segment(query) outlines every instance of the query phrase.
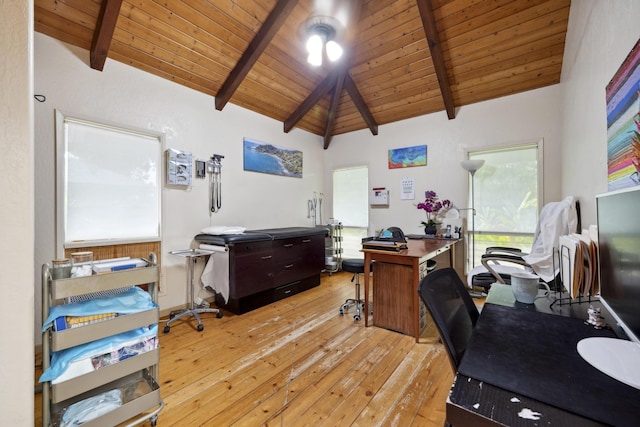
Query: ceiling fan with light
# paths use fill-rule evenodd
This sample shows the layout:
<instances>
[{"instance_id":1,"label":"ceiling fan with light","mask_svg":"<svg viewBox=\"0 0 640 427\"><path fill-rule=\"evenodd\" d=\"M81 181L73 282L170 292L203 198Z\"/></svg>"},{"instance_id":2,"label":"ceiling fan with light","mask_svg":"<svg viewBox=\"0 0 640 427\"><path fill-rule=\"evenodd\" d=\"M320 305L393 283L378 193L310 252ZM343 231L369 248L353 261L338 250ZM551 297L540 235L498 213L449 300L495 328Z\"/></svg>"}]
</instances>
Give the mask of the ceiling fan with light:
<instances>
[{"instance_id":1,"label":"ceiling fan with light","mask_svg":"<svg viewBox=\"0 0 640 427\"><path fill-rule=\"evenodd\" d=\"M339 23L337 19L326 16L315 16L308 19L305 23L305 34L307 35L306 48L309 54L307 59L308 63L314 66L321 66L325 56L332 62L339 60L343 53L343 49L339 42L341 33Z\"/></svg>"}]
</instances>

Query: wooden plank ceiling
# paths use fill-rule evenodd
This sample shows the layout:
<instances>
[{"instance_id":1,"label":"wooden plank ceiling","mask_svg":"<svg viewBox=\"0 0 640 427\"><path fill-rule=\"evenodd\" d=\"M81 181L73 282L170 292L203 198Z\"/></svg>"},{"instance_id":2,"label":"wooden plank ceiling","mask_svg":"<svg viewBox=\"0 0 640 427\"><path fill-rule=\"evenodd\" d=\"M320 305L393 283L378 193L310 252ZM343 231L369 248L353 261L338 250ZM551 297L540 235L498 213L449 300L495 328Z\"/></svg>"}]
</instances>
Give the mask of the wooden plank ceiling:
<instances>
[{"instance_id":1,"label":"wooden plank ceiling","mask_svg":"<svg viewBox=\"0 0 640 427\"><path fill-rule=\"evenodd\" d=\"M65 42L90 50L90 67L102 70L108 57L215 97L211 107L220 110L229 102L283 122L285 133L296 127L321 136L326 149L334 135L365 129L377 134L379 125L441 111L453 120L458 109L466 105L559 83L571 0L332 0L345 2L349 23L341 38L346 52L336 64L325 61L321 67L309 66L302 33L305 21L317 13L316 1L325 4L331 0L114 0L35 0L35 30Z\"/></svg>"}]
</instances>

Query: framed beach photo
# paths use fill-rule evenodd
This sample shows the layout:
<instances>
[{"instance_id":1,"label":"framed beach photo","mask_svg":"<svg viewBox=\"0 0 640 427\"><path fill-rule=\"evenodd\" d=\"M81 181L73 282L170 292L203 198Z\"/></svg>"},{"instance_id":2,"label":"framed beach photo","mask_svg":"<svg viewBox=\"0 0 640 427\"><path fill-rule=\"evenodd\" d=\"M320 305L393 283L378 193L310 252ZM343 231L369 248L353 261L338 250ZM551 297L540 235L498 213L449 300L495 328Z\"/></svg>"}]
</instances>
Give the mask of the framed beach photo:
<instances>
[{"instance_id":1,"label":"framed beach photo","mask_svg":"<svg viewBox=\"0 0 640 427\"><path fill-rule=\"evenodd\" d=\"M243 154L244 170L283 176L302 178L303 168L303 153L298 150L293 150L276 146L272 144L255 141L248 138L243 138Z\"/></svg>"}]
</instances>

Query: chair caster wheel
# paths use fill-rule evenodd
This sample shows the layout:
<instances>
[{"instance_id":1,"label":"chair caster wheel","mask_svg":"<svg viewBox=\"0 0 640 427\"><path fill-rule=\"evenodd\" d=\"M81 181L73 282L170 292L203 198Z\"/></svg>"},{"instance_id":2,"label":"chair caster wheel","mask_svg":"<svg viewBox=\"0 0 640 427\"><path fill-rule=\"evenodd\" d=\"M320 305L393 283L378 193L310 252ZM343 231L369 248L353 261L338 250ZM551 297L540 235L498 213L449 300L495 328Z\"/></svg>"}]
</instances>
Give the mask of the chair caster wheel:
<instances>
[{"instance_id":1,"label":"chair caster wheel","mask_svg":"<svg viewBox=\"0 0 640 427\"><path fill-rule=\"evenodd\" d=\"M223 313L221 312L217 312L216 314L216 318L221 318L223 317Z\"/></svg>"},{"instance_id":2,"label":"chair caster wheel","mask_svg":"<svg viewBox=\"0 0 640 427\"><path fill-rule=\"evenodd\" d=\"M163 330L163 331L165 334L170 332L170 326L166 325Z\"/></svg>"},{"instance_id":3,"label":"chair caster wheel","mask_svg":"<svg viewBox=\"0 0 640 427\"><path fill-rule=\"evenodd\" d=\"M199 331L203 331L204 327L204 325L200 324L197 326L197 330Z\"/></svg>"},{"instance_id":4,"label":"chair caster wheel","mask_svg":"<svg viewBox=\"0 0 640 427\"><path fill-rule=\"evenodd\" d=\"M344 310L342 309L339 310L339 315L342 316L344 315Z\"/></svg>"},{"instance_id":5,"label":"chair caster wheel","mask_svg":"<svg viewBox=\"0 0 640 427\"><path fill-rule=\"evenodd\" d=\"M360 315L356 314L355 316L354 314L354 321L359 321L361 320Z\"/></svg>"}]
</instances>

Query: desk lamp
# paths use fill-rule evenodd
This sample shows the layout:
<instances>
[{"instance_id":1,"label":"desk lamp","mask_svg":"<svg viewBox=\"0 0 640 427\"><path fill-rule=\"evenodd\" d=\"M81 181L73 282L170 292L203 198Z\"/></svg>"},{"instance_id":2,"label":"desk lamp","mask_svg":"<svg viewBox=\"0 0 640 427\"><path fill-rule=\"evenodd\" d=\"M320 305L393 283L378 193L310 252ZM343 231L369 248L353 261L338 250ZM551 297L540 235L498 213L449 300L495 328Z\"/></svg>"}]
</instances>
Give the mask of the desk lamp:
<instances>
[{"instance_id":1,"label":"desk lamp","mask_svg":"<svg viewBox=\"0 0 640 427\"><path fill-rule=\"evenodd\" d=\"M481 159L470 160L463 160L460 165L471 174L471 194L472 204L471 208L472 214L472 256L471 267L473 267L475 260L475 217L476 213L475 208L474 193L475 195L474 186L474 177L477 170L481 168L484 164L485 160Z\"/></svg>"}]
</instances>

